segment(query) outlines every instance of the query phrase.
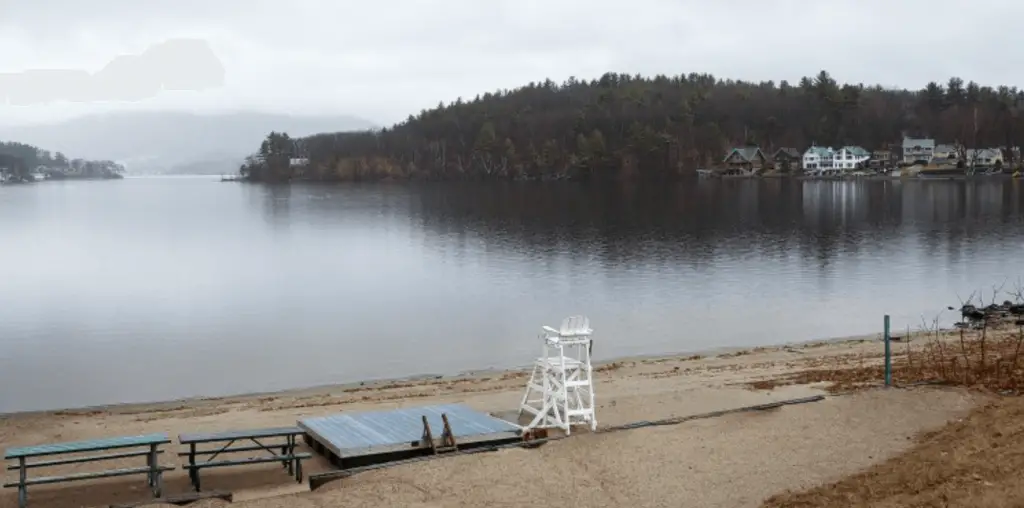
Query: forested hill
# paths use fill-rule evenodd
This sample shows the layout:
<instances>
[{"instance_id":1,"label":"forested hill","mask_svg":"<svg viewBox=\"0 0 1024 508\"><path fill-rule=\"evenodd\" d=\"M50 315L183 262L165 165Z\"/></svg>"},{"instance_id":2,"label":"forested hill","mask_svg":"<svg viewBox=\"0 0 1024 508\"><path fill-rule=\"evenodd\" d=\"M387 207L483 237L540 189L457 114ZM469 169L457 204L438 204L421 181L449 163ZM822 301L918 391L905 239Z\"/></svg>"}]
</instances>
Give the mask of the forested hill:
<instances>
[{"instance_id":1,"label":"forested hill","mask_svg":"<svg viewBox=\"0 0 1024 508\"><path fill-rule=\"evenodd\" d=\"M0 141L0 180L23 181L33 181L32 173L38 171L44 173L47 178L118 178L124 171L124 167L112 161L95 161L80 159L69 159L61 152L54 153L29 144L11 141Z\"/></svg>"},{"instance_id":2,"label":"forested hill","mask_svg":"<svg viewBox=\"0 0 1024 508\"><path fill-rule=\"evenodd\" d=\"M570 79L561 85L548 81L437 106L388 129L355 133L322 134L295 140L282 133L272 133L241 171L255 180L305 179L330 180L425 177L437 179L510 178L676 177L719 162L730 147L755 143L769 153L782 146L802 150L811 145L859 145L870 150L899 145L904 135L933 137L942 142L958 142L977 147L1012 146L1020 143L1024 128L1024 93L1016 88L983 86L952 77L946 84L930 83L919 91L893 90L875 86L839 84L824 70L815 77L802 78L797 84L722 80L706 74L645 77L610 73L590 81Z\"/></svg>"}]
</instances>

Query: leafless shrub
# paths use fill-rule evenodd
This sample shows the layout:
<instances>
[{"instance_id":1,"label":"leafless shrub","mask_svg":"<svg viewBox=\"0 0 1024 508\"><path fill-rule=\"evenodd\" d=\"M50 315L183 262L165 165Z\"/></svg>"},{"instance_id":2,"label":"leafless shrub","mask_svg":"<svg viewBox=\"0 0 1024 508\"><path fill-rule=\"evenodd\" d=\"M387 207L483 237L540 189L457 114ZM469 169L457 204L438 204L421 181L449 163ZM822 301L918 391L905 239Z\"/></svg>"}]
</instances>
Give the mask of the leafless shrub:
<instances>
[{"instance_id":1,"label":"leafless shrub","mask_svg":"<svg viewBox=\"0 0 1024 508\"><path fill-rule=\"evenodd\" d=\"M992 287L991 300L986 302L981 292L974 292L965 300L961 300L961 313L966 309L983 309L972 324L961 322L953 329L942 329L941 313L929 320L922 316L920 329L912 342L909 331L903 339L906 343L904 348L894 348L892 352L892 378L895 385L906 385L927 382L966 386L1015 395L1024 389L1024 367L1020 358L1024 345L1024 315L1013 318L1013 313L1006 310L1024 304L1024 284L1018 283L1014 291L1004 291L1005 285ZM845 391L866 386L877 386L884 379L884 366L877 355L867 355L857 360L844 359L786 375L770 381L772 385L791 384L827 383L832 391ZM1000 295L1008 295L1017 303L1012 305L1012 301L999 302Z\"/></svg>"}]
</instances>

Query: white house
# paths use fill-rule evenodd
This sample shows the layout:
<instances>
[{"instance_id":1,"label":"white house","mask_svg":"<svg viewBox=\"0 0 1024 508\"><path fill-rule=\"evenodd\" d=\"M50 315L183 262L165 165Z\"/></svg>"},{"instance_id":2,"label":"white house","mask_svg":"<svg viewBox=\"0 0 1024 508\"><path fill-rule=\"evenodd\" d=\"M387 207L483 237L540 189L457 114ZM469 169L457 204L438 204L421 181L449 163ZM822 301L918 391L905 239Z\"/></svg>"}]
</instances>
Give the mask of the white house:
<instances>
[{"instance_id":1,"label":"white house","mask_svg":"<svg viewBox=\"0 0 1024 508\"><path fill-rule=\"evenodd\" d=\"M987 149L975 149L967 150L967 165L973 167L979 166L983 167L1000 166L1004 165L1003 155L1001 150L997 148L991 148Z\"/></svg>"},{"instance_id":2,"label":"white house","mask_svg":"<svg viewBox=\"0 0 1024 508\"><path fill-rule=\"evenodd\" d=\"M802 161L802 167L806 173L817 173L823 170L829 170L833 168L833 163L834 151L829 147L824 147L812 146L803 154Z\"/></svg>"},{"instance_id":3,"label":"white house","mask_svg":"<svg viewBox=\"0 0 1024 508\"><path fill-rule=\"evenodd\" d=\"M867 167L871 154L863 148L858 146L844 146L833 154L833 159L832 168L842 170L852 170L861 167Z\"/></svg>"},{"instance_id":4,"label":"white house","mask_svg":"<svg viewBox=\"0 0 1024 508\"><path fill-rule=\"evenodd\" d=\"M903 162L907 164L915 164L921 162L930 162L934 156L935 148L935 139L925 138L918 139L905 137L902 144L903 152Z\"/></svg>"}]
</instances>

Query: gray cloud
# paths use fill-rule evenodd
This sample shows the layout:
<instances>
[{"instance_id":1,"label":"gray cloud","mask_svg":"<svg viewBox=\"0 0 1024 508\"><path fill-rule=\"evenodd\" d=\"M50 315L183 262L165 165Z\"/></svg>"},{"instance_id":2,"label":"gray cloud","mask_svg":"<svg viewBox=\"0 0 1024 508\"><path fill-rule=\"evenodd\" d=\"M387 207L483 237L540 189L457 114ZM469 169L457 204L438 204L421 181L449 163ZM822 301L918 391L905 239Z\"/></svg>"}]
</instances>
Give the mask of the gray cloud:
<instances>
[{"instance_id":1,"label":"gray cloud","mask_svg":"<svg viewBox=\"0 0 1024 508\"><path fill-rule=\"evenodd\" d=\"M138 52L165 39L185 38L206 40L225 68L224 88L197 92L163 93L144 99L138 107L253 108L281 112L349 113L387 123L436 104L546 78L594 77L606 71L676 74L702 71L737 79L792 81L826 68L839 80L911 87L956 75L988 84L1020 85L1024 77L1015 37L1018 20L1024 19L1024 4L1007 0L974 0L967 11L961 1L801 0L487 0L378 0L373 2L234 0L90 0L0 0L0 45L19 50L0 54L0 70L9 73L42 68L80 69L94 73L117 55ZM77 106L33 106L0 113L29 119L118 105L81 104Z\"/></svg>"},{"instance_id":2,"label":"gray cloud","mask_svg":"<svg viewBox=\"0 0 1024 508\"><path fill-rule=\"evenodd\" d=\"M173 39L152 46L139 55L121 55L115 58L94 75L84 70L62 69L32 69L19 73L0 73L0 103L6 102L14 106L38 105L58 101L81 102L112 101L139 101L157 96L161 91L200 91L221 86L224 82L224 67L204 40Z\"/></svg>"}]
</instances>

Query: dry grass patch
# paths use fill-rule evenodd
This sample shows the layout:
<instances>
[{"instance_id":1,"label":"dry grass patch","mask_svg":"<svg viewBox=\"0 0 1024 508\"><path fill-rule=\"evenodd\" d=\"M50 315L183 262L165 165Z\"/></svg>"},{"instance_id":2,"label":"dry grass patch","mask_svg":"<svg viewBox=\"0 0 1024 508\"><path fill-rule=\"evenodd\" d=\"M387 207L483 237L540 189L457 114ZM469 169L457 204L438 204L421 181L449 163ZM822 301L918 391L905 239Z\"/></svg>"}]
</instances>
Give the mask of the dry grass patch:
<instances>
[{"instance_id":1,"label":"dry grass patch","mask_svg":"<svg viewBox=\"0 0 1024 508\"><path fill-rule=\"evenodd\" d=\"M764 503L764 507L823 507L846 506L899 507L1024 507L1024 398L1004 396L937 431L921 435L911 450L863 472L833 483L802 492L788 492L771 497ZM1001 395L1019 395L1024 389L1024 322L986 312L980 321L976 320L972 329L962 328L951 333L934 331L911 342L892 344L892 378L895 385L932 382L963 386ZM809 365L806 370L750 384L754 387L770 388L779 384L827 382L833 391L852 389L882 383L884 376L883 360L874 354L854 360L839 361L831 365Z\"/></svg>"},{"instance_id":2,"label":"dry grass patch","mask_svg":"<svg viewBox=\"0 0 1024 508\"><path fill-rule=\"evenodd\" d=\"M892 342L892 379L895 386L929 382L978 388L1002 394L1018 394L1024 389L1024 329L1019 326L1014 328L967 330L951 333L935 333L910 342ZM835 356L806 360L798 371L747 383L749 387L756 389L770 389L783 385L825 383L831 392L842 392L882 384L884 380L884 354L880 353Z\"/></svg>"},{"instance_id":3,"label":"dry grass patch","mask_svg":"<svg viewBox=\"0 0 1024 508\"><path fill-rule=\"evenodd\" d=\"M911 450L899 456L835 483L799 493L789 492L774 496L765 501L764 507L802 508L848 506L899 507L982 507L995 508L1024 506L1024 398L1006 397L973 411L969 416L938 431L922 434Z\"/></svg>"}]
</instances>

